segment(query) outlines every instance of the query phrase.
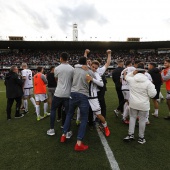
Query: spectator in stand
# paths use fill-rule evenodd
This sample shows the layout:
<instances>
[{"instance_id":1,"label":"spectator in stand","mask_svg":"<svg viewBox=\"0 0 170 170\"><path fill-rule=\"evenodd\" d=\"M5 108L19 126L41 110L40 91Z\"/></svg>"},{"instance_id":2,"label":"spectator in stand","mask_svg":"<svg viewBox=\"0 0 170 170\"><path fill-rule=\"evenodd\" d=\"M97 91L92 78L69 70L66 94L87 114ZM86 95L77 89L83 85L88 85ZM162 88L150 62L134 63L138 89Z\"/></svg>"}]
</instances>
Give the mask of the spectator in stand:
<instances>
[{"instance_id":1,"label":"spectator in stand","mask_svg":"<svg viewBox=\"0 0 170 170\"><path fill-rule=\"evenodd\" d=\"M121 89L122 85L121 81L120 80L121 72L125 69L123 68L124 64L123 60L118 60L117 62L118 66L114 71L113 69L112 75L112 79L115 85L116 90L119 101L119 105L118 105L117 109L114 110L115 115L118 117L119 112L122 112L123 114L123 109L124 103L125 103L123 94Z\"/></svg>"},{"instance_id":2,"label":"spectator in stand","mask_svg":"<svg viewBox=\"0 0 170 170\"><path fill-rule=\"evenodd\" d=\"M11 110L14 100L16 101L15 118L20 118L24 116L23 114L20 114L20 109L22 98L23 93L22 86L23 85L22 81L19 77L18 74L18 70L17 66L13 65L12 67L11 65L10 72L6 75L5 80L6 91L7 103L7 109L6 107L7 115L7 120L11 120Z\"/></svg>"}]
</instances>

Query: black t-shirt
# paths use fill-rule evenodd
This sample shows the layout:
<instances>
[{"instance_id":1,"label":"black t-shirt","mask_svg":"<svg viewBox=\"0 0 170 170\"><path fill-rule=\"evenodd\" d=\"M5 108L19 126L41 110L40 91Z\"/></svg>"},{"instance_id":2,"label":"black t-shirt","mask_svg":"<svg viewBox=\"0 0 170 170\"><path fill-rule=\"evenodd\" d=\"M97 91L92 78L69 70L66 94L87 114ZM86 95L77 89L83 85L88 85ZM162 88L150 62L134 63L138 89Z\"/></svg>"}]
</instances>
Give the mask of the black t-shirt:
<instances>
[{"instance_id":1,"label":"black t-shirt","mask_svg":"<svg viewBox=\"0 0 170 170\"><path fill-rule=\"evenodd\" d=\"M54 76L54 73L49 73L47 74L48 86L50 88L55 88L57 85L57 83Z\"/></svg>"},{"instance_id":2,"label":"black t-shirt","mask_svg":"<svg viewBox=\"0 0 170 170\"><path fill-rule=\"evenodd\" d=\"M162 84L162 78L160 72L161 71L157 68L154 68L150 70L147 72L151 75L153 82L153 84L157 87L161 86Z\"/></svg>"},{"instance_id":3,"label":"black t-shirt","mask_svg":"<svg viewBox=\"0 0 170 170\"><path fill-rule=\"evenodd\" d=\"M122 85L120 81L121 72L125 69L122 67L117 67L117 68L113 70L112 75L112 80L114 81L115 85L117 88L121 88Z\"/></svg>"}]
</instances>

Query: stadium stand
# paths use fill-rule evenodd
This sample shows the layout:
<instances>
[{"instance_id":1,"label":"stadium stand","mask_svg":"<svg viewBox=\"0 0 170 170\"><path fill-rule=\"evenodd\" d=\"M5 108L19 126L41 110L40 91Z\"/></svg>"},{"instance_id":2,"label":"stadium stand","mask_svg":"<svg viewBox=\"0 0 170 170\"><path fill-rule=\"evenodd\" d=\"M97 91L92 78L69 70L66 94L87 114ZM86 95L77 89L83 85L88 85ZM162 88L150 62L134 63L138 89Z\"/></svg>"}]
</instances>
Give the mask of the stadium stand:
<instances>
[{"instance_id":1,"label":"stadium stand","mask_svg":"<svg viewBox=\"0 0 170 170\"><path fill-rule=\"evenodd\" d=\"M8 41L0 41L0 79L3 79L7 71L11 65L17 65L20 69L22 61L28 64L29 68L33 70L37 68L37 66L42 66L46 69L49 69L50 66L54 65L56 66L60 64L59 60L59 56L61 52L65 51L70 54L69 64L73 65L77 63L79 57L83 56L84 49L89 48L91 51L88 57L92 60L99 58L101 58L104 64L106 60L106 54L105 50L109 48L113 51L112 56L111 64L109 69L114 69L116 66L116 61L119 59L135 61L135 60L139 60L145 63L145 68L149 62L155 62L160 67L162 67L164 59L170 57L170 52L168 48L170 48L170 41L162 42L63 42L54 42L48 41L42 42L14 41L16 42ZM106 71L106 76L110 76L110 70Z\"/></svg>"}]
</instances>

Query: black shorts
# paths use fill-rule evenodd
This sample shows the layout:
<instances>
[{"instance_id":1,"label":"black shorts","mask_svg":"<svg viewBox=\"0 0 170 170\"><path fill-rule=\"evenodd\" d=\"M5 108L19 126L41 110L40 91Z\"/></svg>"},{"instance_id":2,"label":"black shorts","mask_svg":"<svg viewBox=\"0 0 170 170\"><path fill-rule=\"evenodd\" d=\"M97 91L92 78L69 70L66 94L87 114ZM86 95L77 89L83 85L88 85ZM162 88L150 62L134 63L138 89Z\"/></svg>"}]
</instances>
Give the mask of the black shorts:
<instances>
[{"instance_id":1,"label":"black shorts","mask_svg":"<svg viewBox=\"0 0 170 170\"><path fill-rule=\"evenodd\" d=\"M152 99L159 99L160 87L156 87L155 85L155 88L157 92L156 96Z\"/></svg>"}]
</instances>

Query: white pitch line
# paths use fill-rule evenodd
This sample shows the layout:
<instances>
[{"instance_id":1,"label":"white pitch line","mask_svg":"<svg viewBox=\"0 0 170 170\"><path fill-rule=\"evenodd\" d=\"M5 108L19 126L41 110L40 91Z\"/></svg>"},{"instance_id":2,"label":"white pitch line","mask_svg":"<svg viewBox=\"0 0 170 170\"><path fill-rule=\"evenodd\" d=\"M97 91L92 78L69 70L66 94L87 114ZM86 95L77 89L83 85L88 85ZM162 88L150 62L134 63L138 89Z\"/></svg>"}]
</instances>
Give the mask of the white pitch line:
<instances>
[{"instance_id":1,"label":"white pitch line","mask_svg":"<svg viewBox=\"0 0 170 170\"><path fill-rule=\"evenodd\" d=\"M107 141L104 135L98 127L98 123L97 125L96 128L97 126L97 131L103 146L104 146L104 148L105 152L110 164L112 170L120 170L119 166L117 162L111 149L110 146L109 146Z\"/></svg>"}]
</instances>

